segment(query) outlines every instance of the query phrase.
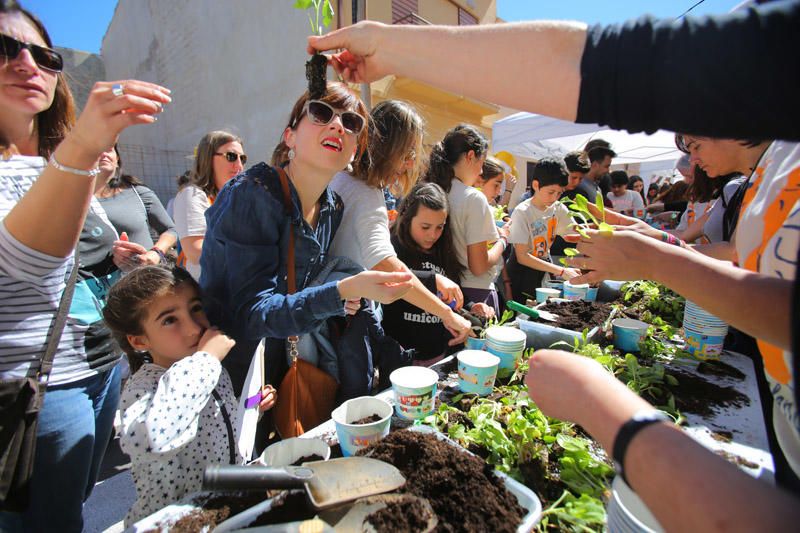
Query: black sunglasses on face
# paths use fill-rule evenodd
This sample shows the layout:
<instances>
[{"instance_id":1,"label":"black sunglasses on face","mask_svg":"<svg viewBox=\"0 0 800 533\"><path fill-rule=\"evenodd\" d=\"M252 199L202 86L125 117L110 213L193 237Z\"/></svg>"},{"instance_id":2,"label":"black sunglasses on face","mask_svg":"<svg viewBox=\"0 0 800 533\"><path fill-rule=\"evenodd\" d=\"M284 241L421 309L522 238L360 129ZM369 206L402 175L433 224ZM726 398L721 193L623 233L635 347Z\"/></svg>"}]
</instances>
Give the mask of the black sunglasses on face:
<instances>
[{"instance_id":1,"label":"black sunglasses on face","mask_svg":"<svg viewBox=\"0 0 800 533\"><path fill-rule=\"evenodd\" d=\"M358 135L362 131L365 125L365 118L353 111L337 111L327 103L317 100L310 100L306 102L304 110L314 124L321 125L327 125L333 120L334 116L339 116L343 127L349 134Z\"/></svg>"},{"instance_id":2,"label":"black sunglasses on face","mask_svg":"<svg viewBox=\"0 0 800 533\"><path fill-rule=\"evenodd\" d=\"M28 50L39 67L56 73L61 72L63 68L63 60L61 55L57 52L49 48L29 43L24 43L4 34L0 34L0 55L4 56L9 59L15 59L21 52L24 48Z\"/></svg>"},{"instance_id":3,"label":"black sunglasses on face","mask_svg":"<svg viewBox=\"0 0 800 533\"><path fill-rule=\"evenodd\" d=\"M241 161L243 165L247 165L247 156L244 154L238 154L235 152L226 152L223 154L222 152L218 152L213 155L219 155L223 156L228 163L232 163L237 160L237 159Z\"/></svg>"},{"instance_id":4,"label":"black sunglasses on face","mask_svg":"<svg viewBox=\"0 0 800 533\"><path fill-rule=\"evenodd\" d=\"M243 154L239 154L235 152L230 151L223 153L215 153L215 155L220 156L224 156L228 162L234 162L238 159L240 160L242 165L245 165L247 161L247 155Z\"/></svg>"}]
</instances>

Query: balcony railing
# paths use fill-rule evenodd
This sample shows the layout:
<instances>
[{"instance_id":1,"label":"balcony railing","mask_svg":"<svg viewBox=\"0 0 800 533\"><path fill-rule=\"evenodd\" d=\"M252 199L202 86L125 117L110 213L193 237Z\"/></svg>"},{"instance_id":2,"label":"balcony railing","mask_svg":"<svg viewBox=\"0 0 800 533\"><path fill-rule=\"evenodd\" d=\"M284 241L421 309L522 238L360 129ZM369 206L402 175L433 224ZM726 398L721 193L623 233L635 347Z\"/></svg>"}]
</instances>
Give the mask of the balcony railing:
<instances>
[{"instance_id":1,"label":"balcony railing","mask_svg":"<svg viewBox=\"0 0 800 533\"><path fill-rule=\"evenodd\" d=\"M420 16L416 13L411 13L394 22L394 24L399 24L422 25L432 25L432 23Z\"/></svg>"}]
</instances>

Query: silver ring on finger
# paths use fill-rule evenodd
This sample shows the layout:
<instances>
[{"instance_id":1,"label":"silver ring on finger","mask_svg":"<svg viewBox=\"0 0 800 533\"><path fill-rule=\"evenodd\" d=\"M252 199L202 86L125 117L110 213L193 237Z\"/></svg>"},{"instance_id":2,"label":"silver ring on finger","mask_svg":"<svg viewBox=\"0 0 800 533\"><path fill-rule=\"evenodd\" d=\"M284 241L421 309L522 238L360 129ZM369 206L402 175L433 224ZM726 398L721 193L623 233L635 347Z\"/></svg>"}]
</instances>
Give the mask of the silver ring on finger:
<instances>
[{"instance_id":1,"label":"silver ring on finger","mask_svg":"<svg viewBox=\"0 0 800 533\"><path fill-rule=\"evenodd\" d=\"M124 93L124 87L122 84L116 83L118 84L113 84L111 90L112 94L117 97L122 96Z\"/></svg>"}]
</instances>

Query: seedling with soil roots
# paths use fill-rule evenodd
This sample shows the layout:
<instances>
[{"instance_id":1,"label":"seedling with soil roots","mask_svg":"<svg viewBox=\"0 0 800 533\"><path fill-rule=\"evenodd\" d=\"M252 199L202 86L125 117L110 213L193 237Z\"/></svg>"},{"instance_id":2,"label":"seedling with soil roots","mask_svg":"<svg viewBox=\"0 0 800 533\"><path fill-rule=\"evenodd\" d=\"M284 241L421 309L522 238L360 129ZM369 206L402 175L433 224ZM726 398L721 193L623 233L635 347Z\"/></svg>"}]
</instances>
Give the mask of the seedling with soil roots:
<instances>
[{"instance_id":1,"label":"seedling with soil roots","mask_svg":"<svg viewBox=\"0 0 800 533\"><path fill-rule=\"evenodd\" d=\"M325 28L329 27L333 20L334 12L330 0L296 0L294 4L295 8L307 11L312 34L317 35L322 35ZM326 81L327 57L317 52L306 62L306 77L308 81L308 90L311 99L318 99L324 96L326 89Z\"/></svg>"},{"instance_id":2,"label":"seedling with soil roots","mask_svg":"<svg viewBox=\"0 0 800 533\"><path fill-rule=\"evenodd\" d=\"M589 201L582 195L578 194L573 200L568 199L563 202L569 208L574 221L573 226L579 235L584 238L590 238L585 230L595 228L604 233L613 233L613 227L605 222L605 209L601 195L597 193L593 207L598 211L598 217L591 212ZM574 257L580 254L576 248L566 248L564 252L567 257ZM565 258L561 258L561 264L565 266L569 266Z\"/></svg>"}]
</instances>

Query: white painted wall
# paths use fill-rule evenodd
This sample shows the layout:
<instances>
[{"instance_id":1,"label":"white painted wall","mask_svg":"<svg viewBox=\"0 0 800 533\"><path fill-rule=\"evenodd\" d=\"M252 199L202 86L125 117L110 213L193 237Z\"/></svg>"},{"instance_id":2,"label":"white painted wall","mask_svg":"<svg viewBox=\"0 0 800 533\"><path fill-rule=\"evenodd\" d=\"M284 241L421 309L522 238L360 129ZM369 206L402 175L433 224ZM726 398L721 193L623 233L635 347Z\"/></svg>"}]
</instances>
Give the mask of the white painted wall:
<instances>
[{"instance_id":1,"label":"white painted wall","mask_svg":"<svg viewBox=\"0 0 800 533\"><path fill-rule=\"evenodd\" d=\"M140 175L165 201L175 189L172 180L184 167L189 169L193 147L207 131L222 128L230 129L241 136L251 163L268 160L284 126L293 104L306 87L304 72L306 37L310 31L306 14L292 7L293 0L120 0L103 41L101 52L108 80L134 78L159 83L172 90L173 101L154 125L132 127L122 133L123 161L128 169ZM151 148L163 152L151 158L146 155Z\"/></svg>"}]
</instances>

